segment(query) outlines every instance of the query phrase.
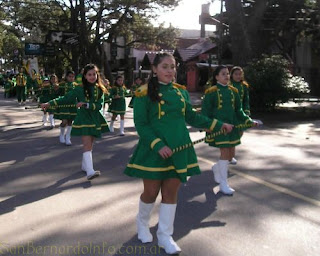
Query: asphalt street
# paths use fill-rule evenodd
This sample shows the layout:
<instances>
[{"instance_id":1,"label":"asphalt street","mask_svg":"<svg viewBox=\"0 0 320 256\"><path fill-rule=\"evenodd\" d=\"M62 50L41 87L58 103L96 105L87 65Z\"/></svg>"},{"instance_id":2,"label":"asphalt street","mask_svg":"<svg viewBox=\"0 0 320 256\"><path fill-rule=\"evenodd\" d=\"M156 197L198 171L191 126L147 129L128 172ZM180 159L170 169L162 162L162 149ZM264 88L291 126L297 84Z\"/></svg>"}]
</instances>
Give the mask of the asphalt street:
<instances>
[{"instance_id":1,"label":"asphalt street","mask_svg":"<svg viewBox=\"0 0 320 256\"><path fill-rule=\"evenodd\" d=\"M38 109L26 109L13 99L4 99L0 92L0 255L166 255L164 251L157 247L156 234L160 196L158 199L151 220L151 231L155 238L153 243L142 245L137 239L135 222L142 185L141 180L125 176L123 172L138 141L138 136L134 128L132 108L127 111L125 125L126 136L118 136L119 120L115 125L115 134L105 134L102 139L96 141L93 152L94 167L102 172L101 176L91 181L87 181L84 173L80 170L82 153L81 140L77 137L72 138L73 146L66 146L59 143L59 120L55 129L50 130L42 125L42 112ZM219 151L201 142L195 146L202 174L190 178L180 189L173 237L182 249L181 256L320 256L320 120L289 121L275 120L270 124L266 122L261 129L251 129L244 133L241 145L237 147L238 164L230 166L229 183L236 191L232 197L220 195L218 187L214 182L211 167L219 158ZM203 133L190 127L192 141L204 137ZM264 121L260 115L254 117Z\"/></svg>"}]
</instances>

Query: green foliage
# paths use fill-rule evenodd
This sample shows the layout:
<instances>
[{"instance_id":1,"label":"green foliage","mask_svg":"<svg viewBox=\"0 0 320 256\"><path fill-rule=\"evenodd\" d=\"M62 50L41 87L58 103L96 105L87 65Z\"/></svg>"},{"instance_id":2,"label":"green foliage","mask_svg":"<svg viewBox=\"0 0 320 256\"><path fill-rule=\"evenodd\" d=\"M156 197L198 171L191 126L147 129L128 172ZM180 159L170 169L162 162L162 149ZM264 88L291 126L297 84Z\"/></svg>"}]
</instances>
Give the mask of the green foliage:
<instances>
[{"instance_id":1,"label":"green foliage","mask_svg":"<svg viewBox=\"0 0 320 256\"><path fill-rule=\"evenodd\" d=\"M290 98L295 98L300 97L306 94L308 94L310 93L309 84L305 81L303 77L299 76L291 76L288 81L287 86L288 91Z\"/></svg>"},{"instance_id":2,"label":"green foliage","mask_svg":"<svg viewBox=\"0 0 320 256\"><path fill-rule=\"evenodd\" d=\"M250 101L252 108L260 110L267 110L274 109L278 103L282 103L286 102L293 97L298 97L303 93L309 93L308 84L300 77L292 76L289 70L289 63L282 57L277 55L269 56L264 55L262 58L252 62L245 68L245 73L246 79L251 86L250 97Z\"/></svg>"}]
</instances>

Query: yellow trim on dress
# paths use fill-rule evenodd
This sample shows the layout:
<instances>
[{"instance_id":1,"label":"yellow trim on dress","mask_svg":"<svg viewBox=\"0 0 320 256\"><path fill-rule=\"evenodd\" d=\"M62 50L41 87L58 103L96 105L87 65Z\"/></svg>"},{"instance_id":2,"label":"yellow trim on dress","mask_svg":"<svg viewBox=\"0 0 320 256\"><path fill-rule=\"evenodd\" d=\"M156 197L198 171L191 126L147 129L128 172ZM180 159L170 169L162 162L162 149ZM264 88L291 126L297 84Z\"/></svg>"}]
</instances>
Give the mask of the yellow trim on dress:
<instances>
[{"instance_id":1,"label":"yellow trim on dress","mask_svg":"<svg viewBox=\"0 0 320 256\"><path fill-rule=\"evenodd\" d=\"M239 138L238 140L232 141L226 141L216 142L216 145L227 144L234 144L240 142Z\"/></svg>"},{"instance_id":2,"label":"yellow trim on dress","mask_svg":"<svg viewBox=\"0 0 320 256\"><path fill-rule=\"evenodd\" d=\"M216 125L218 121L217 119L214 119L209 129L211 132L213 130Z\"/></svg>"},{"instance_id":3,"label":"yellow trim on dress","mask_svg":"<svg viewBox=\"0 0 320 256\"><path fill-rule=\"evenodd\" d=\"M145 171L157 172L161 172L173 170L176 168L172 165L173 166L163 167L147 167L135 164L128 164L127 167L132 168L133 168ZM198 163L195 163L187 165L187 169L197 167L198 165ZM181 170L177 170L177 172L180 171L180 172L186 169L179 169Z\"/></svg>"},{"instance_id":4,"label":"yellow trim on dress","mask_svg":"<svg viewBox=\"0 0 320 256\"><path fill-rule=\"evenodd\" d=\"M139 87L138 88L135 92L135 96L138 97L142 97L147 95L148 91L148 84L144 84L146 85L143 85Z\"/></svg>"},{"instance_id":5,"label":"yellow trim on dress","mask_svg":"<svg viewBox=\"0 0 320 256\"><path fill-rule=\"evenodd\" d=\"M213 142L214 140L214 138L211 139L207 139L206 137L206 142Z\"/></svg>"},{"instance_id":6,"label":"yellow trim on dress","mask_svg":"<svg viewBox=\"0 0 320 256\"><path fill-rule=\"evenodd\" d=\"M176 83L172 82L174 83L172 83L174 87L181 89L186 90L186 86Z\"/></svg>"},{"instance_id":7,"label":"yellow trim on dress","mask_svg":"<svg viewBox=\"0 0 320 256\"><path fill-rule=\"evenodd\" d=\"M77 115L77 113L63 112L59 112L56 114L61 115Z\"/></svg>"},{"instance_id":8,"label":"yellow trim on dress","mask_svg":"<svg viewBox=\"0 0 320 256\"><path fill-rule=\"evenodd\" d=\"M95 125L72 125L72 127L77 128L94 128L97 126Z\"/></svg>"},{"instance_id":9,"label":"yellow trim on dress","mask_svg":"<svg viewBox=\"0 0 320 256\"><path fill-rule=\"evenodd\" d=\"M156 144L162 140L160 138L156 138L158 139L153 140L150 147L151 147L152 150Z\"/></svg>"},{"instance_id":10,"label":"yellow trim on dress","mask_svg":"<svg viewBox=\"0 0 320 256\"><path fill-rule=\"evenodd\" d=\"M218 87L217 86L213 86L205 90L205 94L217 91Z\"/></svg>"},{"instance_id":11,"label":"yellow trim on dress","mask_svg":"<svg viewBox=\"0 0 320 256\"><path fill-rule=\"evenodd\" d=\"M158 101L158 119L161 119L161 105Z\"/></svg>"}]
</instances>

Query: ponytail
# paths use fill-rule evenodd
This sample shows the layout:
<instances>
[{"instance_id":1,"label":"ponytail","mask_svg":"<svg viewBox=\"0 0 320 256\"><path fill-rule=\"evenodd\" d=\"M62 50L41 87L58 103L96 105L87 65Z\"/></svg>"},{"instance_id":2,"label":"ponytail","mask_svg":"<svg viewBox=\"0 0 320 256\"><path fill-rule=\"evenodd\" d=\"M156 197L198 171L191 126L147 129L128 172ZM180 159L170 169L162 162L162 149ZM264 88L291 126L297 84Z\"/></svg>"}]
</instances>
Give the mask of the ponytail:
<instances>
[{"instance_id":1,"label":"ponytail","mask_svg":"<svg viewBox=\"0 0 320 256\"><path fill-rule=\"evenodd\" d=\"M151 101L156 102L160 102L161 99L158 93L159 93L159 84L157 76L156 76L153 74L151 74L151 78L148 83L148 96L150 97Z\"/></svg>"}]
</instances>

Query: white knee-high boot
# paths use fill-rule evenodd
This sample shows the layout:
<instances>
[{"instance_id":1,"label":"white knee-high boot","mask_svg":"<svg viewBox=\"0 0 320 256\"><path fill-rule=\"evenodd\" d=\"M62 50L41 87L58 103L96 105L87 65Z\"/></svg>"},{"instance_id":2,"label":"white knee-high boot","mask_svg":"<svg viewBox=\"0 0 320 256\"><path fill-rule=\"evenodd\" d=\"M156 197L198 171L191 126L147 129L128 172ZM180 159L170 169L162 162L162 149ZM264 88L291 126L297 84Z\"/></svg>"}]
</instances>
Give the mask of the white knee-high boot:
<instances>
[{"instance_id":1,"label":"white knee-high boot","mask_svg":"<svg viewBox=\"0 0 320 256\"><path fill-rule=\"evenodd\" d=\"M49 114L49 117L50 125L53 129L55 127L55 123L54 119L53 114Z\"/></svg>"},{"instance_id":2,"label":"white knee-high boot","mask_svg":"<svg viewBox=\"0 0 320 256\"><path fill-rule=\"evenodd\" d=\"M154 203L145 204L140 198L139 205L139 211L136 218L136 222L138 235L138 239L141 240L142 243L148 243L153 241L153 237L151 233L150 234L149 224L151 212L154 206Z\"/></svg>"},{"instance_id":3,"label":"white knee-high boot","mask_svg":"<svg viewBox=\"0 0 320 256\"><path fill-rule=\"evenodd\" d=\"M220 183L220 191L224 194L228 195L232 195L235 190L231 188L228 184L227 180L228 176L228 167L229 161L227 160L219 160L219 169L221 178Z\"/></svg>"},{"instance_id":4,"label":"white knee-high boot","mask_svg":"<svg viewBox=\"0 0 320 256\"><path fill-rule=\"evenodd\" d=\"M87 151L83 153L83 168L85 172L86 170L87 175L87 179L90 180L91 180L99 176L100 176L100 171L95 171L93 168L92 151Z\"/></svg>"},{"instance_id":5,"label":"white knee-high boot","mask_svg":"<svg viewBox=\"0 0 320 256\"><path fill-rule=\"evenodd\" d=\"M123 136L125 135L124 130L124 120L120 120L120 134L118 135Z\"/></svg>"},{"instance_id":6,"label":"white knee-high boot","mask_svg":"<svg viewBox=\"0 0 320 256\"><path fill-rule=\"evenodd\" d=\"M47 113L44 113L43 116L42 120L43 124L43 126L46 126L47 124Z\"/></svg>"},{"instance_id":7,"label":"white knee-high boot","mask_svg":"<svg viewBox=\"0 0 320 256\"><path fill-rule=\"evenodd\" d=\"M71 140L71 134L72 126L67 126L65 140L65 144L69 146L70 145L72 145Z\"/></svg>"},{"instance_id":8,"label":"white knee-high boot","mask_svg":"<svg viewBox=\"0 0 320 256\"><path fill-rule=\"evenodd\" d=\"M172 237L173 231L173 225L175 217L176 208L177 204L167 204L161 203L160 207L159 216L158 230L157 231L158 243L159 247L163 247L167 254L176 254L181 252L180 248L173 239Z\"/></svg>"},{"instance_id":9,"label":"white knee-high boot","mask_svg":"<svg viewBox=\"0 0 320 256\"><path fill-rule=\"evenodd\" d=\"M60 126L60 134L59 138L60 142L61 143L65 144L65 129L67 128L63 127Z\"/></svg>"},{"instance_id":10,"label":"white knee-high boot","mask_svg":"<svg viewBox=\"0 0 320 256\"><path fill-rule=\"evenodd\" d=\"M114 122L114 120L111 120L110 123L109 128L110 132L114 132L114 126L113 128Z\"/></svg>"},{"instance_id":11,"label":"white knee-high boot","mask_svg":"<svg viewBox=\"0 0 320 256\"><path fill-rule=\"evenodd\" d=\"M212 166L212 170L214 175L214 179L216 183L220 183L221 177L219 169L219 162L218 162Z\"/></svg>"}]
</instances>

